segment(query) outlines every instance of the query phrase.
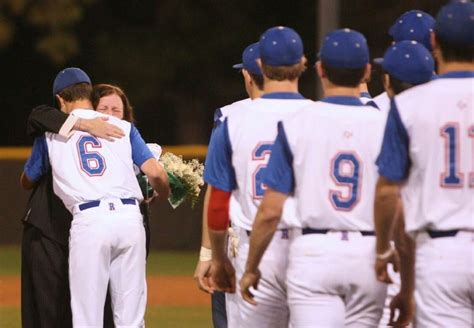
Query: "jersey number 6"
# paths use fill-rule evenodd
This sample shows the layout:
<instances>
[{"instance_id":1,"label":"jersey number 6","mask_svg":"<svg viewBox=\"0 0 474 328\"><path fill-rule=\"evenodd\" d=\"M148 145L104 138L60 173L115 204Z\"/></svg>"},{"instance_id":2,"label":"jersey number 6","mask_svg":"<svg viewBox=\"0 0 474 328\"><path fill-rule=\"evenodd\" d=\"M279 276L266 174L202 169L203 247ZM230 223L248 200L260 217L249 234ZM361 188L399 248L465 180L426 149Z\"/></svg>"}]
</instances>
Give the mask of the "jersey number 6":
<instances>
[{"instance_id":1,"label":"jersey number 6","mask_svg":"<svg viewBox=\"0 0 474 328\"><path fill-rule=\"evenodd\" d=\"M85 135L80 137L77 143L77 147L78 151L81 168L88 175L92 177L97 176L102 176L106 169L106 165L104 157L98 152L90 149L98 149L102 148L100 141L94 137Z\"/></svg>"},{"instance_id":2,"label":"jersey number 6","mask_svg":"<svg viewBox=\"0 0 474 328\"><path fill-rule=\"evenodd\" d=\"M356 153L348 151L349 152L340 152L336 154L331 162L330 170L331 176L336 186L347 187L348 191L344 194L338 190L329 190L329 198L334 208L340 211L351 211L358 203L360 198L362 170L362 163L359 159Z\"/></svg>"}]
</instances>

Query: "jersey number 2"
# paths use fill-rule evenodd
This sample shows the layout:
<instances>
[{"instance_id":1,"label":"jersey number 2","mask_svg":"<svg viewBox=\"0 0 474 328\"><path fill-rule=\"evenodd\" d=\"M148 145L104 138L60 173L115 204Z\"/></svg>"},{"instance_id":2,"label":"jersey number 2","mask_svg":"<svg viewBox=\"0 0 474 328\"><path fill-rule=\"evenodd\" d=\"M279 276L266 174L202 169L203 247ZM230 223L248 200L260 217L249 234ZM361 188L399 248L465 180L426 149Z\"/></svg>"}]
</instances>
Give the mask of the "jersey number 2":
<instances>
[{"instance_id":1,"label":"jersey number 2","mask_svg":"<svg viewBox=\"0 0 474 328\"><path fill-rule=\"evenodd\" d=\"M460 128L459 123L451 122L443 126L440 130L440 136L445 139L445 172L441 173L440 180L440 185L445 188L462 188L464 185L464 175L460 169L460 157L461 153L459 145L460 143ZM470 172L468 178L469 187L474 188L474 172ZM474 138L474 125L468 128L468 137ZM471 157L474 153L474 143L471 150Z\"/></svg>"},{"instance_id":2,"label":"jersey number 2","mask_svg":"<svg viewBox=\"0 0 474 328\"><path fill-rule=\"evenodd\" d=\"M261 199L264 195L266 187L263 181L263 177L267 164L259 164L256 168L253 174L253 195L254 199ZM271 148L273 144L272 142L262 142L257 145L254 150L252 154L252 161L257 161L262 162L266 160L270 156L271 152Z\"/></svg>"},{"instance_id":3,"label":"jersey number 2","mask_svg":"<svg viewBox=\"0 0 474 328\"><path fill-rule=\"evenodd\" d=\"M104 158L99 152L91 149L98 149L102 148L100 141L94 137L90 136L81 136L77 142L77 146L79 157L81 169L88 175L92 177L97 176L102 176L106 169L106 163Z\"/></svg>"},{"instance_id":4,"label":"jersey number 2","mask_svg":"<svg viewBox=\"0 0 474 328\"><path fill-rule=\"evenodd\" d=\"M329 198L334 208L340 211L351 211L358 203L360 198L362 170L362 163L355 152L338 152L331 162L330 170L331 176L335 184L339 186L347 187L348 189L345 196L340 190L329 190Z\"/></svg>"}]
</instances>

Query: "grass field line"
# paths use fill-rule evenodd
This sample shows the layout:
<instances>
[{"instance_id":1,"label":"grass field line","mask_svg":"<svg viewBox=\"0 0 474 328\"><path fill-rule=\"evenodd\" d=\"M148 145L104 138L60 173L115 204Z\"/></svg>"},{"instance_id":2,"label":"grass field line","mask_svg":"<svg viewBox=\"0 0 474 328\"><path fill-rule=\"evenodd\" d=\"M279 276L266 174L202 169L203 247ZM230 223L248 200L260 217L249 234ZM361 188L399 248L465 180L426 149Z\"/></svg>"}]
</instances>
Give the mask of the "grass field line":
<instances>
[{"instance_id":1,"label":"grass field line","mask_svg":"<svg viewBox=\"0 0 474 328\"><path fill-rule=\"evenodd\" d=\"M210 305L210 296L198 290L194 281L191 276L179 276L173 275L171 276L147 276L148 296L148 300L147 304L151 306L161 305L172 306L203 306ZM13 307L20 306L20 299L21 281L19 276L15 275L5 275L0 277L0 306L11 306Z\"/></svg>"}]
</instances>

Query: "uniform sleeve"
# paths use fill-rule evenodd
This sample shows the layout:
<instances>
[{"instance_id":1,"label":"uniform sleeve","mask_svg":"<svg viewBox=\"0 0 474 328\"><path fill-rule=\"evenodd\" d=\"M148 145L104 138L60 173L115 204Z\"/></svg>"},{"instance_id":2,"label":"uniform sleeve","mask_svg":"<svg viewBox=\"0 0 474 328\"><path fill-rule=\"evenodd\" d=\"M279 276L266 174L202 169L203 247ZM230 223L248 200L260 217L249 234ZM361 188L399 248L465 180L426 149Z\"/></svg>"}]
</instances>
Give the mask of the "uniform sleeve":
<instances>
[{"instance_id":1,"label":"uniform sleeve","mask_svg":"<svg viewBox=\"0 0 474 328\"><path fill-rule=\"evenodd\" d=\"M46 132L51 132L57 134L59 133L62 127L70 116L52 107L45 105L41 105L33 109L30 114L27 121L27 134L31 136L36 137L41 135Z\"/></svg>"},{"instance_id":2,"label":"uniform sleeve","mask_svg":"<svg viewBox=\"0 0 474 328\"><path fill-rule=\"evenodd\" d=\"M237 188L235 173L235 171L232 165L232 149L229 137L227 118L223 123L216 127L213 132L211 138L206 159L204 177L205 182L220 190L229 192Z\"/></svg>"},{"instance_id":3,"label":"uniform sleeve","mask_svg":"<svg viewBox=\"0 0 474 328\"><path fill-rule=\"evenodd\" d=\"M134 125L131 126L130 137L133 163L139 167L141 167L143 163L149 159L154 157L152 153L144 141L139 132Z\"/></svg>"},{"instance_id":4,"label":"uniform sleeve","mask_svg":"<svg viewBox=\"0 0 474 328\"><path fill-rule=\"evenodd\" d=\"M46 141L44 135L35 139L31 154L26 163L24 168L24 172L28 178L31 182L35 182L39 180L44 174L46 174L50 167L48 152Z\"/></svg>"},{"instance_id":5,"label":"uniform sleeve","mask_svg":"<svg viewBox=\"0 0 474 328\"><path fill-rule=\"evenodd\" d=\"M290 149L282 122L278 122L278 132L277 137L273 146L269 162L264 174L264 182L267 186L276 191L287 194L293 193L295 186L294 172L292 164L293 162L293 156Z\"/></svg>"},{"instance_id":6,"label":"uniform sleeve","mask_svg":"<svg viewBox=\"0 0 474 328\"><path fill-rule=\"evenodd\" d=\"M376 162L378 166L379 174L391 181L398 182L404 180L408 176L409 170L411 164L409 156L409 136L399 114L394 98L393 100L392 98L390 111L387 120L381 151Z\"/></svg>"},{"instance_id":7,"label":"uniform sleeve","mask_svg":"<svg viewBox=\"0 0 474 328\"><path fill-rule=\"evenodd\" d=\"M223 116L222 112L220 108L219 108L215 110L214 115L214 119L213 117L214 124L219 123L217 122L221 121L222 116Z\"/></svg>"}]
</instances>

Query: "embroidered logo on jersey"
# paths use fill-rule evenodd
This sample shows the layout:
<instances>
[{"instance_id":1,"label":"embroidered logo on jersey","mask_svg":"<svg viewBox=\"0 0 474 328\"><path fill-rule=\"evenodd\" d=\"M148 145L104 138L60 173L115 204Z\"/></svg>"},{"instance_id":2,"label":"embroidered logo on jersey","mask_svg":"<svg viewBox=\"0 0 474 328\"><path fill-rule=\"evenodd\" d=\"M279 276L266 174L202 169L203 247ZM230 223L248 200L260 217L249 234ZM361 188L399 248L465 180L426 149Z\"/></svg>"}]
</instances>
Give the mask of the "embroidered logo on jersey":
<instances>
[{"instance_id":1,"label":"embroidered logo on jersey","mask_svg":"<svg viewBox=\"0 0 474 328\"><path fill-rule=\"evenodd\" d=\"M109 210L111 211L115 211L115 207L114 203L109 203Z\"/></svg>"}]
</instances>

